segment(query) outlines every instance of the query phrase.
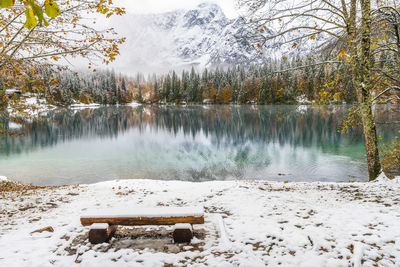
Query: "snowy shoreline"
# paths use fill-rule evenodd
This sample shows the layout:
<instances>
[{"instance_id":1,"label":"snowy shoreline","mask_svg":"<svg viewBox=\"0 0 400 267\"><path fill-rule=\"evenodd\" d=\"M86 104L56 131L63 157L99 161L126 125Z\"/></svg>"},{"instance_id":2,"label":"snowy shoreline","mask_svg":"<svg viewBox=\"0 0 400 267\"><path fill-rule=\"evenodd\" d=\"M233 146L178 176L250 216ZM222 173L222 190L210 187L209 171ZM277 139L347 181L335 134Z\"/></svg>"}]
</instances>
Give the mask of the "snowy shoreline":
<instances>
[{"instance_id":1,"label":"snowy shoreline","mask_svg":"<svg viewBox=\"0 0 400 267\"><path fill-rule=\"evenodd\" d=\"M19 190L0 191L0 266L69 266L73 265L82 266L191 266L270 266L375 266L395 266L400 260L400 178L389 180L383 177L376 182L366 183L329 183L315 182L307 183L256 181L218 181L198 183L175 181L143 180L119 180L87 185L52 187L29 187ZM80 225L79 218L81 214L90 209L116 208L194 206L204 206L206 224L194 226L196 237L192 244L178 245L171 243L170 233L171 227L152 227L120 228L110 244L91 245L86 238L88 228ZM53 231L33 232L50 226ZM9 181L0 181L0 185Z\"/></svg>"}]
</instances>

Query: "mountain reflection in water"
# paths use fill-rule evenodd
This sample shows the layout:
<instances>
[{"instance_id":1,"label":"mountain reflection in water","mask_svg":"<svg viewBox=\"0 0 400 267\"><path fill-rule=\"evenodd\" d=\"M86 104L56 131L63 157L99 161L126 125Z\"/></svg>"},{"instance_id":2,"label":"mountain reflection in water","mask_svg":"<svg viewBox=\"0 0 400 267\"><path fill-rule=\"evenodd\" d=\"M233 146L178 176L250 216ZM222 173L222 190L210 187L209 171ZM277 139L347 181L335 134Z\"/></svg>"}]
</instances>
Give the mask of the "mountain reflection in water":
<instances>
[{"instance_id":1,"label":"mountain reflection in water","mask_svg":"<svg viewBox=\"0 0 400 267\"><path fill-rule=\"evenodd\" d=\"M140 107L104 107L96 109L74 110L57 110L49 113L41 121L28 123L18 130L25 133L20 137L8 137L3 140L0 149L0 174L25 182L37 184L58 184L89 183L114 179L170 179L200 181L205 180L246 179L289 180L302 181L334 181L365 180L367 175L361 127L355 128L350 134L340 134L338 130L349 106L318 107L304 106L190 106L186 107L156 106L142 106ZM376 110L379 134L387 139L393 137L399 129L400 123L385 123L400 121L400 116L393 105L380 105Z\"/></svg>"}]
</instances>

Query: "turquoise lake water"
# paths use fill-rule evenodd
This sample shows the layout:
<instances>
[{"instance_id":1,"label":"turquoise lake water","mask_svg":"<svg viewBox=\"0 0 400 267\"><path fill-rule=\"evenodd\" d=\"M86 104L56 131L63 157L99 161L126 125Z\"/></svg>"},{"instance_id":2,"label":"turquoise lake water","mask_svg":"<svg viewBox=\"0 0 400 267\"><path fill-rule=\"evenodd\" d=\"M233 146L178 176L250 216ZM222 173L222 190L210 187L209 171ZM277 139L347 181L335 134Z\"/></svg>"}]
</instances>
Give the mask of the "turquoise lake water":
<instances>
[{"instance_id":1,"label":"turquoise lake water","mask_svg":"<svg viewBox=\"0 0 400 267\"><path fill-rule=\"evenodd\" d=\"M0 174L19 181L41 185L55 185L97 182L114 179L155 179L201 181L208 180L257 179L284 181L362 181L367 179L364 145L360 126L348 134L339 134L338 130L349 106L318 107L308 106L189 106L185 107L165 106L140 106L138 107L102 107L97 109L73 110L57 110L49 113L37 122L26 123L19 130L25 134L19 137L8 137L1 141L0 152ZM392 138L400 129L399 105L380 105L376 110L379 135L387 139Z\"/></svg>"}]
</instances>

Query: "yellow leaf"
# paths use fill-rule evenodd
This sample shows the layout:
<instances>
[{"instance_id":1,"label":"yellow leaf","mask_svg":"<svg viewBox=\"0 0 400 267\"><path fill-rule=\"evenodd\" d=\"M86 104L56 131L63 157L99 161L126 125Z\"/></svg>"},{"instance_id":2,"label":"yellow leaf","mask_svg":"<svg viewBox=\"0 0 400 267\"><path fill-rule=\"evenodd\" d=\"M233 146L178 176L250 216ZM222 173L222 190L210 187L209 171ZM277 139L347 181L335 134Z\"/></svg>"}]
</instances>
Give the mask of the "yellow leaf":
<instances>
[{"instance_id":1,"label":"yellow leaf","mask_svg":"<svg viewBox=\"0 0 400 267\"><path fill-rule=\"evenodd\" d=\"M315 35L313 35L309 38L312 40L314 40L316 38Z\"/></svg>"},{"instance_id":2,"label":"yellow leaf","mask_svg":"<svg viewBox=\"0 0 400 267\"><path fill-rule=\"evenodd\" d=\"M287 60L288 58L285 56L282 57L283 60Z\"/></svg>"},{"instance_id":3,"label":"yellow leaf","mask_svg":"<svg viewBox=\"0 0 400 267\"><path fill-rule=\"evenodd\" d=\"M28 8L25 12L26 17L26 21L24 25L25 28L30 29L35 28L37 24L37 20L34 14L34 12L32 8Z\"/></svg>"},{"instance_id":4,"label":"yellow leaf","mask_svg":"<svg viewBox=\"0 0 400 267\"><path fill-rule=\"evenodd\" d=\"M52 0L45 0L45 4L44 2L45 8L45 12L48 17L52 17L53 18L59 15L60 14L60 10L58 5Z\"/></svg>"},{"instance_id":5,"label":"yellow leaf","mask_svg":"<svg viewBox=\"0 0 400 267\"><path fill-rule=\"evenodd\" d=\"M346 50L344 48L340 49L340 51L338 56L341 60L346 54Z\"/></svg>"}]
</instances>

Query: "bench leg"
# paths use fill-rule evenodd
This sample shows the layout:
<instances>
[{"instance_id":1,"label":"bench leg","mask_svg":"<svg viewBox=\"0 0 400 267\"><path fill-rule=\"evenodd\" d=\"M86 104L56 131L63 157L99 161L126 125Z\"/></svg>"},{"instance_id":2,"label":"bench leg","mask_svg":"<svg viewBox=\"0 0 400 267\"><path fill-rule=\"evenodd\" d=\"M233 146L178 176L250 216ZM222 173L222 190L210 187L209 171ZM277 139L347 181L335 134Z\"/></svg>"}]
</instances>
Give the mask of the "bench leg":
<instances>
[{"instance_id":1,"label":"bench leg","mask_svg":"<svg viewBox=\"0 0 400 267\"><path fill-rule=\"evenodd\" d=\"M116 226L114 225L112 225L107 227L101 228L97 228L97 227L90 229L89 234L89 239L90 243L94 244L98 244L102 243L107 242L111 239L116 230Z\"/></svg>"},{"instance_id":2,"label":"bench leg","mask_svg":"<svg viewBox=\"0 0 400 267\"><path fill-rule=\"evenodd\" d=\"M189 224L176 224L174 228L174 229L173 235L174 243L189 243L193 237L193 230L191 225Z\"/></svg>"}]
</instances>

